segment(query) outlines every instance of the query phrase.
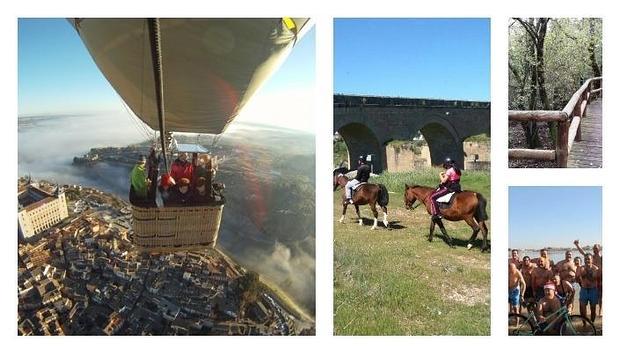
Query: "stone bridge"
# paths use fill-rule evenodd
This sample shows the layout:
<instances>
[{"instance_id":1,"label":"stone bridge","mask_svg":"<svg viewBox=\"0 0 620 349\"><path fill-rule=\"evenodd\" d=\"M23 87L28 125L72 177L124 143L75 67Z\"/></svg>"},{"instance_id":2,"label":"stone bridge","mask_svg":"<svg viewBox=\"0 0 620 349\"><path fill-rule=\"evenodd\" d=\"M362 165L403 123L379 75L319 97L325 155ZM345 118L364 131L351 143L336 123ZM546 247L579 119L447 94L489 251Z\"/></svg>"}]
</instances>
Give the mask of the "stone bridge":
<instances>
[{"instance_id":1,"label":"stone bridge","mask_svg":"<svg viewBox=\"0 0 620 349\"><path fill-rule=\"evenodd\" d=\"M490 135L490 102L480 102L364 96L334 95L334 131L339 133L345 141L349 154L349 164L354 164L356 159L361 155L373 154L373 172L378 173L387 170L386 151L386 144L394 140L412 140L420 130L429 147L432 165L440 165L446 157L454 158L462 169L464 165L463 140L467 137L484 133Z\"/></svg>"}]
</instances>

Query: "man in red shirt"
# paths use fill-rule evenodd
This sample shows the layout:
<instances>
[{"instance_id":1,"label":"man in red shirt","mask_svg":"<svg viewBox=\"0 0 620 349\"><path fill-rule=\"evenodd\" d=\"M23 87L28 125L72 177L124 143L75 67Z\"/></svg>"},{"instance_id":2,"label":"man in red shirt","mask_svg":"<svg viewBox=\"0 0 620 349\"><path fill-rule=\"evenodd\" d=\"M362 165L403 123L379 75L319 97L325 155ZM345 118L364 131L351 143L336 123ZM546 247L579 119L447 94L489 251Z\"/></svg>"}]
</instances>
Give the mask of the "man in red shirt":
<instances>
[{"instance_id":1,"label":"man in red shirt","mask_svg":"<svg viewBox=\"0 0 620 349\"><path fill-rule=\"evenodd\" d=\"M182 178L186 178L192 180L193 178L194 167L191 162L188 161L188 153L180 153L178 158L172 163L171 168L171 172L170 174L176 183L180 183Z\"/></svg>"}]
</instances>

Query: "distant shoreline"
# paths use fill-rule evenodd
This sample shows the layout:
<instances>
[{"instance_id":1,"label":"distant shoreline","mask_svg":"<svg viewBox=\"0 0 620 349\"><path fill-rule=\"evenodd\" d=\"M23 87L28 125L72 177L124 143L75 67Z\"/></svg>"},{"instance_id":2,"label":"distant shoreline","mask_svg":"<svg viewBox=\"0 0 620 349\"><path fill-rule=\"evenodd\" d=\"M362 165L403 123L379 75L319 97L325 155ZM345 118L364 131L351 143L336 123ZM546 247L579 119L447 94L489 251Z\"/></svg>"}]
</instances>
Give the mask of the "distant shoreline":
<instances>
[{"instance_id":1,"label":"distant shoreline","mask_svg":"<svg viewBox=\"0 0 620 349\"><path fill-rule=\"evenodd\" d=\"M564 252L568 250L573 251L577 251L579 250L575 247L542 247L538 248L508 248L509 252L513 250L514 249L521 251L540 251L541 249L545 249L550 252ZM592 246L588 245L586 246L582 246L582 249L588 251L588 250L592 251Z\"/></svg>"}]
</instances>

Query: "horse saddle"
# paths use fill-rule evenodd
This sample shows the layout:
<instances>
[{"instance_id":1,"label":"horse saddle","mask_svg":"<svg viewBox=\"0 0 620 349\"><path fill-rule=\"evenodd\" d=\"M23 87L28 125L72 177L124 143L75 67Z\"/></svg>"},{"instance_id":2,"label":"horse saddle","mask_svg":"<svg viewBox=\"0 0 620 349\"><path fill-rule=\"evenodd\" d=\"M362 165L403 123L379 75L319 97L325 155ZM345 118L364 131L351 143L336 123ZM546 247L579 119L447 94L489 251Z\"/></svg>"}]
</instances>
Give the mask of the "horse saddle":
<instances>
[{"instance_id":1,"label":"horse saddle","mask_svg":"<svg viewBox=\"0 0 620 349\"><path fill-rule=\"evenodd\" d=\"M444 195L436 199L436 200L438 204L439 208L444 209L449 208L453 204L455 196L456 198L455 192L451 192L449 193Z\"/></svg>"},{"instance_id":2,"label":"horse saddle","mask_svg":"<svg viewBox=\"0 0 620 349\"><path fill-rule=\"evenodd\" d=\"M366 182L361 182L352 187L352 189L354 193L360 188L364 185L369 184Z\"/></svg>"}]
</instances>

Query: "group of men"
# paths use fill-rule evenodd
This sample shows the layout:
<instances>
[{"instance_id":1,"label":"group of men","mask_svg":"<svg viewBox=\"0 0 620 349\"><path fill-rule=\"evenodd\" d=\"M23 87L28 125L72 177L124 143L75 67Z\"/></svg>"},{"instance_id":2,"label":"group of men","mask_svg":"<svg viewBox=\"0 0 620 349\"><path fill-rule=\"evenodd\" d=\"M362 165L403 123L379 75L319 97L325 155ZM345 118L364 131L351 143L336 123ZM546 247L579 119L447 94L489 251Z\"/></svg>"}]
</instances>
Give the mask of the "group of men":
<instances>
[{"instance_id":1,"label":"group of men","mask_svg":"<svg viewBox=\"0 0 620 349\"><path fill-rule=\"evenodd\" d=\"M222 199L219 193L219 185L213 186L212 181L215 174L215 170L212 165L212 160L207 154L200 157L195 152L190 163L188 153L180 153L171 166L170 173L163 174L158 183L160 159L155 155L155 151L153 148L148 158L141 156L132 170L130 176L130 201L132 205L143 207L174 206L196 206L205 205ZM159 198L155 195L159 191Z\"/></svg>"},{"instance_id":2,"label":"group of men","mask_svg":"<svg viewBox=\"0 0 620 349\"><path fill-rule=\"evenodd\" d=\"M573 312L573 302L577 288L579 288L579 310L581 315L586 316L588 304L590 309L590 319L594 324L597 314L597 304L600 315L602 303L602 262L601 247L598 243L593 246L592 253L586 253L579 244L579 240L575 240L574 243L577 249L583 256L583 262L580 256L573 258L571 250L565 251L565 259L556 263L549 257L547 249L541 249L539 257L531 259L529 256L519 257L519 251L514 248L511 252L511 257L508 261L509 271L508 287L510 312L521 313L522 302L536 302L536 315L539 321L544 322L546 318L561 308L562 304L565 304L569 312Z\"/></svg>"}]
</instances>

